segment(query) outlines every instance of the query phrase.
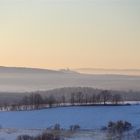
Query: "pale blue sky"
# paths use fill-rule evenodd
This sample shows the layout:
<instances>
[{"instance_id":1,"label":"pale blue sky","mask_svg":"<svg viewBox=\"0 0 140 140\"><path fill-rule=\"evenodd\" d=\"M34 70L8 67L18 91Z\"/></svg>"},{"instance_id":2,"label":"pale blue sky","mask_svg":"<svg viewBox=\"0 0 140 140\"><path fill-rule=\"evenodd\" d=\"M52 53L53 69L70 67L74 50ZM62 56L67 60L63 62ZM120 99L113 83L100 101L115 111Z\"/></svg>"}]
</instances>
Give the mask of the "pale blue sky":
<instances>
[{"instance_id":1,"label":"pale blue sky","mask_svg":"<svg viewBox=\"0 0 140 140\"><path fill-rule=\"evenodd\" d=\"M27 66L31 67L54 68L70 67L71 68L85 67L106 68L140 68L140 0L0 0L0 65L13 66Z\"/></svg>"}]
</instances>

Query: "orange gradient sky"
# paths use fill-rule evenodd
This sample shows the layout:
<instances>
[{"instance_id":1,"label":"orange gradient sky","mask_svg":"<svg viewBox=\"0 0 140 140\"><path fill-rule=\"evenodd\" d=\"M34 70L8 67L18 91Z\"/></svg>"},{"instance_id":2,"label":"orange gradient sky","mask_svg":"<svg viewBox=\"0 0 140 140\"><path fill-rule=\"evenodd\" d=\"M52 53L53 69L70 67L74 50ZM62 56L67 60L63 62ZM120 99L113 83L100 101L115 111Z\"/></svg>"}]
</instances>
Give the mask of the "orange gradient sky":
<instances>
[{"instance_id":1,"label":"orange gradient sky","mask_svg":"<svg viewBox=\"0 0 140 140\"><path fill-rule=\"evenodd\" d=\"M132 68L136 68L140 69L140 0L1 0L0 3L0 66L17 66L36 67L53 69L66 68L84 68L88 67L97 68L119 68L123 69Z\"/></svg>"}]
</instances>

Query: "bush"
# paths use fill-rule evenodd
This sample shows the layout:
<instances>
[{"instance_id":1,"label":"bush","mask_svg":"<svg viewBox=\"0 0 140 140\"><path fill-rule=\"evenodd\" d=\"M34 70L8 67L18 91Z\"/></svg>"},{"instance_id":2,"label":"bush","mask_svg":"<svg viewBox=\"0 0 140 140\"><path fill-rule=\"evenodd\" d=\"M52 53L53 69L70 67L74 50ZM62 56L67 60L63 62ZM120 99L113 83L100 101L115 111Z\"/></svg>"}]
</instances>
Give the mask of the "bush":
<instances>
[{"instance_id":1,"label":"bush","mask_svg":"<svg viewBox=\"0 0 140 140\"><path fill-rule=\"evenodd\" d=\"M101 131L106 131L108 128L105 126L104 125L101 129Z\"/></svg>"},{"instance_id":2,"label":"bush","mask_svg":"<svg viewBox=\"0 0 140 140\"><path fill-rule=\"evenodd\" d=\"M128 131L132 129L132 127L131 123L130 123L126 121L118 121L116 122L110 122L108 123L108 127L107 128L110 133L114 133L121 134L124 132Z\"/></svg>"},{"instance_id":3,"label":"bush","mask_svg":"<svg viewBox=\"0 0 140 140\"><path fill-rule=\"evenodd\" d=\"M22 136L18 136L17 139L18 140L34 140L34 138L30 136L26 135L20 135Z\"/></svg>"},{"instance_id":4,"label":"bush","mask_svg":"<svg viewBox=\"0 0 140 140\"><path fill-rule=\"evenodd\" d=\"M136 130L136 132L134 134L134 135L136 139L140 139L140 129Z\"/></svg>"},{"instance_id":5,"label":"bush","mask_svg":"<svg viewBox=\"0 0 140 140\"><path fill-rule=\"evenodd\" d=\"M60 137L56 136L55 136L52 134L47 133L43 133L42 135L36 137L34 140L60 140Z\"/></svg>"},{"instance_id":6,"label":"bush","mask_svg":"<svg viewBox=\"0 0 140 140\"><path fill-rule=\"evenodd\" d=\"M80 126L78 125L71 125L70 128L71 131L76 131L80 129Z\"/></svg>"},{"instance_id":7,"label":"bush","mask_svg":"<svg viewBox=\"0 0 140 140\"><path fill-rule=\"evenodd\" d=\"M60 124L55 124L54 126L54 130L60 131L58 130L62 129L60 128Z\"/></svg>"},{"instance_id":8,"label":"bush","mask_svg":"<svg viewBox=\"0 0 140 140\"><path fill-rule=\"evenodd\" d=\"M17 137L17 140L60 140L62 139L58 136L56 136L50 133L44 132L44 133L35 137L33 137L26 135L22 135Z\"/></svg>"}]
</instances>

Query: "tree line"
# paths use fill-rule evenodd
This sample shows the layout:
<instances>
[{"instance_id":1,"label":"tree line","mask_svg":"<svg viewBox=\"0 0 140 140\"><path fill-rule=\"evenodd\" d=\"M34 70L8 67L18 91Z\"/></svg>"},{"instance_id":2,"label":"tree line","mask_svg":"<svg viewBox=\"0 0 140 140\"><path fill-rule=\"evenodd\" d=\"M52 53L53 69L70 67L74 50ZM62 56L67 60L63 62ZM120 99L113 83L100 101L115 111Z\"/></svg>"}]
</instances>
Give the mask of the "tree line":
<instances>
[{"instance_id":1,"label":"tree line","mask_svg":"<svg viewBox=\"0 0 140 140\"><path fill-rule=\"evenodd\" d=\"M107 90L102 90L104 91L100 91L102 92L98 94L90 94L92 95L86 94L81 93L83 92L73 93L71 95L71 104L74 104L72 105L77 104L104 104L102 105L111 104L116 104L116 105L123 101L122 96L119 94L111 94L111 92Z\"/></svg>"},{"instance_id":2,"label":"tree line","mask_svg":"<svg viewBox=\"0 0 140 140\"><path fill-rule=\"evenodd\" d=\"M93 105L109 105L107 104L116 105L121 104L123 101L123 99L121 95L119 94L112 94L111 91L107 90L103 90L98 94L89 94L82 92L74 92L72 93L68 96L65 94L59 97L55 96L54 94L46 96L44 94L44 96L38 93L33 93L27 96L24 96L21 100L16 102L13 104L7 105L9 104L4 104L0 106L0 110L28 110L39 109L55 107L64 106L68 106Z\"/></svg>"}]
</instances>

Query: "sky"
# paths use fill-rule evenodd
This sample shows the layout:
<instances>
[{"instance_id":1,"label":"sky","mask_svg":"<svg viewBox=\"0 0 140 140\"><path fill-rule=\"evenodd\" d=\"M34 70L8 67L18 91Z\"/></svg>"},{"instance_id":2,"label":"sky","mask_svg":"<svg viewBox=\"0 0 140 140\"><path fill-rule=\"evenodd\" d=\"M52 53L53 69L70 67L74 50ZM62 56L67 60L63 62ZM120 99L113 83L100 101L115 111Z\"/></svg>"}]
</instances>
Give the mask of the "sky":
<instances>
[{"instance_id":1,"label":"sky","mask_svg":"<svg viewBox=\"0 0 140 140\"><path fill-rule=\"evenodd\" d=\"M114 68L125 69L140 69L140 0L0 0L0 65L3 66L30 67L34 67L51 69L70 68L105 68L110 69Z\"/></svg>"}]
</instances>

